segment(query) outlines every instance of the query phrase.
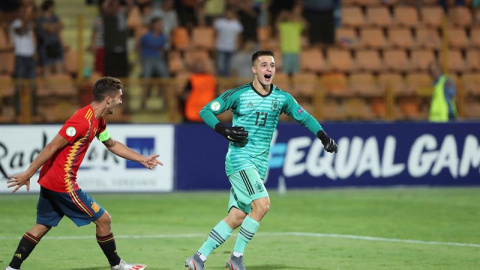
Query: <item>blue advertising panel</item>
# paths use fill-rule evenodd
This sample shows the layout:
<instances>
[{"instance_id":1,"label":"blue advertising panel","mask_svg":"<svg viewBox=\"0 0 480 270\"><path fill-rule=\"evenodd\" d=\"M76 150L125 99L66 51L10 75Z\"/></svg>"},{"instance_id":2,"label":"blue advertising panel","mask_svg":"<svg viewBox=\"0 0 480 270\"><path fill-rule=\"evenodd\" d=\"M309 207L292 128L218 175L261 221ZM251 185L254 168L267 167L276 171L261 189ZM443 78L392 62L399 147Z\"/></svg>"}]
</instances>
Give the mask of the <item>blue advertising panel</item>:
<instances>
[{"instance_id":1,"label":"blue advertising panel","mask_svg":"<svg viewBox=\"0 0 480 270\"><path fill-rule=\"evenodd\" d=\"M283 177L289 188L335 187L346 186L382 186L415 185L444 186L480 185L480 147L479 143L480 123L451 123L443 124L421 123L357 123L325 124L323 126L329 135L337 141L339 148L336 154L325 153L322 143L305 128L295 123L279 124L274 136L270 153L269 171L266 181L266 187L277 187L279 178ZM177 126L176 135L176 187L181 190L198 189L227 189L229 185L224 170L224 160L228 145L225 139L207 126L199 124Z\"/></svg>"}]
</instances>

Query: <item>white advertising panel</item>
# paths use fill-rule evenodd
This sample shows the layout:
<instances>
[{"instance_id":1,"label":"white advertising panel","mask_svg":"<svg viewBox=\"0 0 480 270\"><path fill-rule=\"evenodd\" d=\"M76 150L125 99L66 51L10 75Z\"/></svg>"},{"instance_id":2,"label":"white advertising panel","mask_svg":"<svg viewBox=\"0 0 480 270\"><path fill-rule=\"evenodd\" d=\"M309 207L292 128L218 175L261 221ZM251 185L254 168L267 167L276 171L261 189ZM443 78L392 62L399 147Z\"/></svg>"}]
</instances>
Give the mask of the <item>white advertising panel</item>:
<instances>
[{"instance_id":1,"label":"white advertising panel","mask_svg":"<svg viewBox=\"0 0 480 270\"><path fill-rule=\"evenodd\" d=\"M128 161L113 154L97 139L93 140L86 154L78 172L77 182L82 189L88 192L168 192L173 190L174 164L174 125L111 125L106 126L114 139L128 146L143 155L160 154L159 159L165 166L158 166L153 170L146 169L139 163ZM60 129L61 125L6 125L0 127L0 193L9 193L13 188L7 189L7 175L14 175L25 171L44 146L50 142ZM39 186L37 182L40 169L31 179L31 192L39 192ZM26 192L24 186L17 192Z\"/></svg>"}]
</instances>

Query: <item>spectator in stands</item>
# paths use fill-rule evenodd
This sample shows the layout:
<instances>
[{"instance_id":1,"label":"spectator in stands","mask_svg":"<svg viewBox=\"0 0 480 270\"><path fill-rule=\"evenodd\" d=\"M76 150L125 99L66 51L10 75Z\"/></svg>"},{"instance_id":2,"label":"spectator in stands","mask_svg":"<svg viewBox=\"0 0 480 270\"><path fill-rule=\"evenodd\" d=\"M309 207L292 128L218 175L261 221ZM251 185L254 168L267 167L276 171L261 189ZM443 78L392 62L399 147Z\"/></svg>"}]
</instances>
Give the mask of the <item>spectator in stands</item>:
<instances>
[{"instance_id":1,"label":"spectator in stands","mask_svg":"<svg viewBox=\"0 0 480 270\"><path fill-rule=\"evenodd\" d=\"M190 30L195 26L201 25L203 20L202 15L204 0L179 0L174 2L180 24Z\"/></svg>"},{"instance_id":2,"label":"spectator in stands","mask_svg":"<svg viewBox=\"0 0 480 270\"><path fill-rule=\"evenodd\" d=\"M227 77L230 75L231 61L232 58L237 49L237 43L239 34L244 30L242 26L236 17L235 11L229 7L225 12L225 16L217 19L214 23L214 27L216 31L217 35L216 45L217 55L217 74L223 77Z\"/></svg>"},{"instance_id":3,"label":"spectator in stands","mask_svg":"<svg viewBox=\"0 0 480 270\"><path fill-rule=\"evenodd\" d=\"M285 10L279 15L278 20L277 26L280 37L280 41L282 56L282 70L290 76L297 74L299 72L300 66L301 38L303 30L306 28L307 24L303 18L298 10L299 6L291 12Z\"/></svg>"},{"instance_id":4,"label":"spectator in stands","mask_svg":"<svg viewBox=\"0 0 480 270\"><path fill-rule=\"evenodd\" d=\"M37 115L35 77L36 73L34 33L34 21L35 17L34 8L34 3L31 1L23 1L19 10L19 16L11 25L10 30L14 46L15 60L14 77L16 80L15 84L14 101L15 112L18 117L20 114L20 97L22 88L27 89L29 94L31 106L30 110L33 115Z\"/></svg>"},{"instance_id":5,"label":"spectator in stands","mask_svg":"<svg viewBox=\"0 0 480 270\"><path fill-rule=\"evenodd\" d=\"M119 78L123 78L127 77L128 73L127 44L128 32L126 11L124 6L121 6L120 0L107 0L102 4L103 14L104 35L105 55L105 75Z\"/></svg>"},{"instance_id":6,"label":"spectator in stands","mask_svg":"<svg viewBox=\"0 0 480 270\"><path fill-rule=\"evenodd\" d=\"M61 40L60 34L63 28L63 24L60 19L55 13L55 2L52 0L44 0L41 6L41 14L37 21L37 32L38 50L41 64L43 67L44 75L48 76L49 74L56 73L60 73L63 71L64 57L64 52Z\"/></svg>"},{"instance_id":7,"label":"spectator in stands","mask_svg":"<svg viewBox=\"0 0 480 270\"><path fill-rule=\"evenodd\" d=\"M429 120L433 122L445 122L455 120L458 116L455 102L456 92L456 86L454 81L450 78L443 74L440 64L437 62L433 62L429 64L429 72L431 76L434 81L434 86L430 110Z\"/></svg>"},{"instance_id":8,"label":"spectator in stands","mask_svg":"<svg viewBox=\"0 0 480 270\"><path fill-rule=\"evenodd\" d=\"M254 8L253 1L251 0L247 0L238 2L238 13L239 19L243 27L242 38L242 42L250 41L257 42L257 35L258 21L257 17L259 16L259 10Z\"/></svg>"},{"instance_id":9,"label":"spectator in stands","mask_svg":"<svg viewBox=\"0 0 480 270\"><path fill-rule=\"evenodd\" d=\"M205 0L204 11L206 25L212 25L214 20L219 17L223 15L225 12L226 5L226 1L224 0Z\"/></svg>"},{"instance_id":10,"label":"spectator in stands","mask_svg":"<svg viewBox=\"0 0 480 270\"><path fill-rule=\"evenodd\" d=\"M152 86L149 79L153 77L160 77L164 78L169 76L164 56L165 52L165 47L168 41L167 37L163 32L163 24L161 18L153 18L150 23L150 29L145 35L141 37L138 47L141 55L143 77L147 83L142 95L141 107L144 109L146 105L146 101L151 91Z\"/></svg>"},{"instance_id":11,"label":"spectator in stands","mask_svg":"<svg viewBox=\"0 0 480 270\"><path fill-rule=\"evenodd\" d=\"M99 16L96 17L94 21L91 38L89 47L88 48L90 52L94 54L95 58L94 63L94 70L102 76L106 75L105 74L105 51L104 32L103 13L102 6L99 6Z\"/></svg>"},{"instance_id":12,"label":"spectator in stands","mask_svg":"<svg viewBox=\"0 0 480 270\"><path fill-rule=\"evenodd\" d=\"M339 0L309 0L304 2L304 10L303 15L310 26L308 33L310 44L313 46L321 44L333 45L335 41L335 17L334 17L336 6L339 5Z\"/></svg>"},{"instance_id":13,"label":"spectator in stands","mask_svg":"<svg viewBox=\"0 0 480 270\"><path fill-rule=\"evenodd\" d=\"M199 115L200 110L212 99L216 97L216 93L217 83L215 77L207 72L207 63L204 61L195 61L193 67L193 72L188 81L183 94L179 98L180 109L183 113L184 122L203 122Z\"/></svg>"},{"instance_id":14,"label":"spectator in stands","mask_svg":"<svg viewBox=\"0 0 480 270\"><path fill-rule=\"evenodd\" d=\"M251 80L252 73L251 70L251 56L255 51L255 44L251 41L246 41L243 45L241 50L236 53L232 60L232 71L233 75L237 77L241 80L246 79Z\"/></svg>"},{"instance_id":15,"label":"spectator in stands","mask_svg":"<svg viewBox=\"0 0 480 270\"><path fill-rule=\"evenodd\" d=\"M152 19L157 18L161 18L163 25L163 32L168 39L172 30L178 27L178 21L176 12L174 9L174 5L173 0L165 0L161 3L161 7L155 7L154 5L150 12L144 16L144 24L149 25ZM170 48L170 44L167 42L167 48Z\"/></svg>"}]
</instances>

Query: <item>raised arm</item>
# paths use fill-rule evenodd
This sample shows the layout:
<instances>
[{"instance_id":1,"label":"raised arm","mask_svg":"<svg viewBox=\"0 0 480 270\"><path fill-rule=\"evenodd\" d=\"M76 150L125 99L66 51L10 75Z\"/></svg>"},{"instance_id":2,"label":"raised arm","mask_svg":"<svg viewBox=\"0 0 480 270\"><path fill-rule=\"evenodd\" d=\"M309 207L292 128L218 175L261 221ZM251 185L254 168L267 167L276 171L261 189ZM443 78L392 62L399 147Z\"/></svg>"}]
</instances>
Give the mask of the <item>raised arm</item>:
<instances>
[{"instance_id":1,"label":"raised arm","mask_svg":"<svg viewBox=\"0 0 480 270\"><path fill-rule=\"evenodd\" d=\"M33 161L29 167L26 171L17 175L11 176L7 176L11 179L7 180L8 188L16 186L12 193L15 193L21 186L25 185L28 192L30 188L30 179L40 167L54 155L58 150L62 149L68 145L68 141L64 138L58 134L57 134L51 142L45 146L45 147Z\"/></svg>"},{"instance_id":2,"label":"raised arm","mask_svg":"<svg viewBox=\"0 0 480 270\"><path fill-rule=\"evenodd\" d=\"M151 155L146 157L136 152L130 148L120 142L115 140L111 137L110 137L104 141L102 141L109 151L123 158L140 163L145 167L149 169L153 169L156 165L163 165L163 163L157 160L159 156L158 154Z\"/></svg>"}]
</instances>

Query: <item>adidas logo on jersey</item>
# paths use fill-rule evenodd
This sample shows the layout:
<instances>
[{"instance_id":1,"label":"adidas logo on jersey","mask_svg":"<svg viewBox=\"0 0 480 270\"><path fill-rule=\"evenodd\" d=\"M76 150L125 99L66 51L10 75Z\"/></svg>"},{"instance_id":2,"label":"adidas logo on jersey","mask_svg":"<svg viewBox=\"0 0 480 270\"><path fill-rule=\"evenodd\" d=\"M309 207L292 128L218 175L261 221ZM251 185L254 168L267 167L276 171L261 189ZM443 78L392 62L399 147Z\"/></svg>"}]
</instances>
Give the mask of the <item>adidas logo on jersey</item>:
<instances>
[{"instance_id":1,"label":"adidas logo on jersey","mask_svg":"<svg viewBox=\"0 0 480 270\"><path fill-rule=\"evenodd\" d=\"M249 108L253 107L255 105L251 102L249 102L247 106Z\"/></svg>"}]
</instances>

